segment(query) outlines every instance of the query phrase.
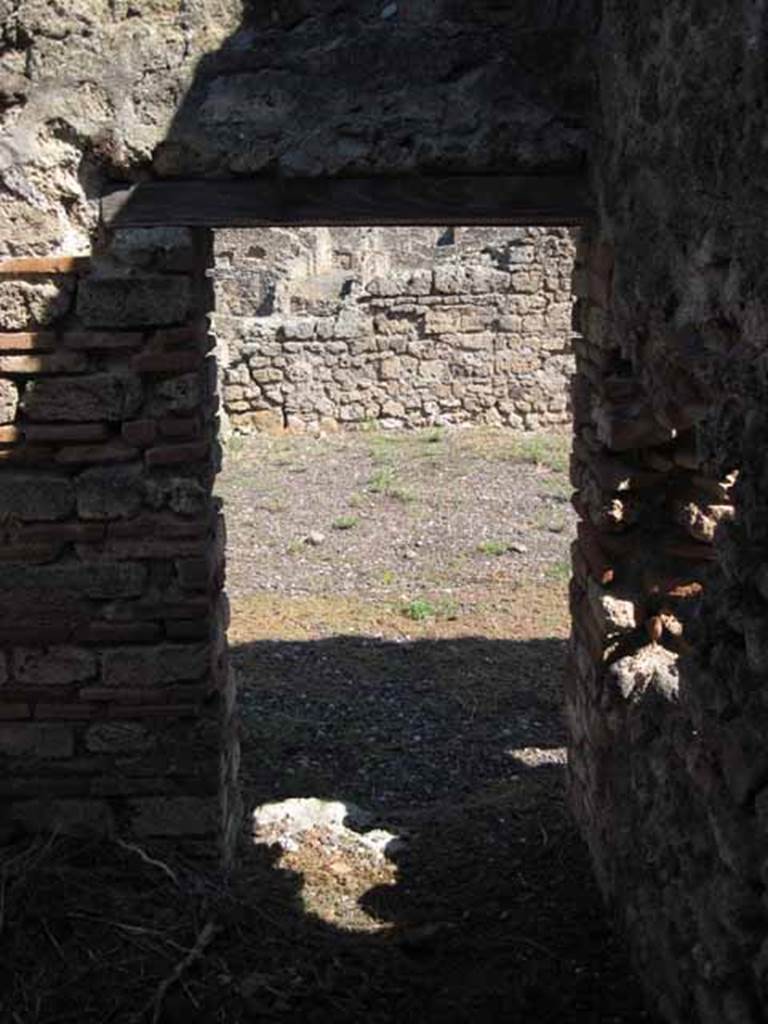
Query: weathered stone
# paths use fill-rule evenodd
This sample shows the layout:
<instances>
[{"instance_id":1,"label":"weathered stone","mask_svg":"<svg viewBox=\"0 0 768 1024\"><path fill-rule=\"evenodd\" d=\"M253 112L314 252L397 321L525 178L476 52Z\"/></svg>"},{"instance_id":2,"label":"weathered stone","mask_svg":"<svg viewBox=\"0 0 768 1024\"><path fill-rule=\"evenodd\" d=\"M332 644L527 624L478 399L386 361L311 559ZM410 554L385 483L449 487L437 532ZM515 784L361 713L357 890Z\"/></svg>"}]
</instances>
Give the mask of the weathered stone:
<instances>
[{"instance_id":1,"label":"weathered stone","mask_svg":"<svg viewBox=\"0 0 768 1024\"><path fill-rule=\"evenodd\" d=\"M138 513L142 505L145 491L145 479L141 465L115 466L91 469L80 474L76 482L78 516L88 520L105 520L130 517Z\"/></svg>"},{"instance_id":2,"label":"weathered stone","mask_svg":"<svg viewBox=\"0 0 768 1024\"><path fill-rule=\"evenodd\" d=\"M216 797L157 797L137 799L130 802L130 809L133 813L132 828L137 836L178 837L212 836L217 834L220 828L220 813L219 802Z\"/></svg>"},{"instance_id":3,"label":"weathered stone","mask_svg":"<svg viewBox=\"0 0 768 1024\"><path fill-rule=\"evenodd\" d=\"M71 835L107 835L113 833L115 824L112 811L107 801L83 799L61 799L51 800L30 800L15 802L11 812L11 820L29 833L53 831L58 834Z\"/></svg>"},{"instance_id":4,"label":"weathered stone","mask_svg":"<svg viewBox=\"0 0 768 1024\"><path fill-rule=\"evenodd\" d=\"M73 279L66 277L37 280L0 280L0 328L4 331L24 331L51 324L66 313L71 303L74 286Z\"/></svg>"},{"instance_id":5,"label":"weathered stone","mask_svg":"<svg viewBox=\"0 0 768 1024\"><path fill-rule=\"evenodd\" d=\"M637 653L616 661L610 666L609 677L613 685L625 701L639 701L649 692L659 694L666 700L676 700L679 686L679 675L676 655L662 647L649 645L640 649Z\"/></svg>"},{"instance_id":6,"label":"weathered stone","mask_svg":"<svg viewBox=\"0 0 768 1024\"><path fill-rule=\"evenodd\" d=\"M115 232L110 240L109 255L117 263L146 270L183 271L192 269L194 262L194 243L191 231L184 228L155 227L147 228L121 229Z\"/></svg>"},{"instance_id":7,"label":"weathered stone","mask_svg":"<svg viewBox=\"0 0 768 1024\"><path fill-rule=\"evenodd\" d=\"M125 722L113 722L94 725L89 728L85 740L87 749L94 753L138 753L150 749L155 743L155 737L146 727L137 723Z\"/></svg>"},{"instance_id":8,"label":"weathered stone","mask_svg":"<svg viewBox=\"0 0 768 1024\"><path fill-rule=\"evenodd\" d=\"M51 353L20 355L0 355L0 373L9 375L28 376L39 374L82 372L88 368L88 362L86 357L79 353L72 351L59 351Z\"/></svg>"},{"instance_id":9,"label":"weathered stone","mask_svg":"<svg viewBox=\"0 0 768 1024\"><path fill-rule=\"evenodd\" d=\"M106 425L95 423L73 423L64 425L58 424L24 424L24 435L27 440L36 442L58 444L69 442L95 442L105 440L109 435L109 431Z\"/></svg>"},{"instance_id":10,"label":"weathered stone","mask_svg":"<svg viewBox=\"0 0 768 1024\"><path fill-rule=\"evenodd\" d=\"M46 649L33 649L17 648L13 653L13 673L15 682L27 685L66 685L76 682L82 682L92 678L97 674L97 661L92 651L76 647L54 647Z\"/></svg>"},{"instance_id":11,"label":"weathered stone","mask_svg":"<svg viewBox=\"0 0 768 1024\"><path fill-rule=\"evenodd\" d=\"M170 412L191 412L198 409L203 398L202 383L199 373L188 373L183 375L156 382L154 389L154 400L153 405L161 415Z\"/></svg>"},{"instance_id":12,"label":"weathered stone","mask_svg":"<svg viewBox=\"0 0 768 1024\"><path fill-rule=\"evenodd\" d=\"M166 275L153 276L102 278L93 276L86 279L80 286L77 305L78 314L88 327L103 328L130 328L166 325L183 322L189 314L191 297L189 279L185 276Z\"/></svg>"},{"instance_id":13,"label":"weathered stone","mask_svg":"<svg viewBox=\"0 0 768 1024\"><path fill-rule=\"evenodd\" d=\"M134 460L140 454L137 449L118 440L110 443L87 445L72 445L63 448L56 453L56 462L65 465L87 465L125 463Z\"/></svg>"},{"instance_id":14,"label":"weathered stone","mask_svg":"<svg viewBox=\"0 0 768 1024\"><path fill-rule=\"evenodd\" d=\"M156 509L167 507L175 513L186 516L198 516L208 508L209 500L208 493L201 483L193 477L170 475L157 476L145 477L146 499L147 504Z\"/></svg>"},{"instance_id":15,"label":"weathered stone","mask_svg":"<svg viewBox=\"0 0 768 1024\"><path fill-rule=\"evenodd\" d=\"M12 423L15 418L18 405L18 391L16 386L13 382L6 380L0 380L0 423Z\"/></svg>"},{"instance_id":16,"label":"weathered stone","mask_svg":"<svg viewBox=\"0 0 768 1024\"><path fill-rule=\"evenodd\" d=\"M590 606L597 623L606 635L628 632L636 628L638 624L637 609L635 601L620 594L606 589L590 578L587 585L587 590Z\"/></svg>"},{"instance_id":17,"label":"weathered stone","mask_svg":"<svg viewBox=\"0 0 768 1024\"><path fill-rule=\"evenodd\" d=\"M82 564L78 562L61 562L45 566L5 565L0 573L0 593L16 593L20 596L46 591L53 594L58 591L95 599L139 597L144 589L147 573L146 567L140 564L109 562L104 561L97 564Z\"/></svg>"},{"instance_id":18,"label":"weathered stone","mask_svg":"<svg viewBox=\"0 0 768 1024\"><path fill-rule=\"evenodd\" d=\"M150 647L117 649L103 653L102 679L105 686L124 687L148 687L201 678L209 671L210 655L207 645L189 644Z\"/></svg>"},{"instance_id":19,"label":"weathered stone","mask_svg":"<svg viewBox=\"0 0 768 1024\"><path fill-rule=\"evenodd\" d=\"M71 421L96 420L119 421L130 418L139 410L142 400L142 387L139 378L133 374L111 373L95 373L78 377L62 377L57 379L39 378L30 382L25 391L23 401L24 412L30 419L40 421Z\"/></svg>"},{"instance_id":20,"label":"weathered stone","mask_svg":"<svg viewBox=\"0 0 768 1024\"><path fill-rule=\"evenodd\" d=\"M37 757L47 759L58 759L71 757L74 751L74 734L71 726L35 723L0 723L0 755Z\"/></svg>"},{"instance_id":21,"label":"weathered stone","mask_svg":"<svg viewBox=\"0 0 768 1024\"><path fill-rule=\"evenodd\" d=\"M9 518L27 521L41 520L52 521L66 518L75 510L75 489L68 478L45 473L35 473L7 472L0 475L0 508L3 514Z\"/></svg>"}]
</instances>

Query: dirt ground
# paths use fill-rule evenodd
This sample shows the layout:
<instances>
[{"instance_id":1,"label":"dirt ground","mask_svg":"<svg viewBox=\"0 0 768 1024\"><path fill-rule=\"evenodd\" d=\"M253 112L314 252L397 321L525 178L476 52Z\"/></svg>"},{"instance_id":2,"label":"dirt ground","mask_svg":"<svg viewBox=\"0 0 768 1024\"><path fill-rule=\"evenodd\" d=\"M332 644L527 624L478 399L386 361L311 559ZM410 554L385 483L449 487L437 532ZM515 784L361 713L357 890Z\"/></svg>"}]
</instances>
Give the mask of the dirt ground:
<instances>
[{"instance_id":1,"label":"dirt ground","mask_svg":"<svg viewBox=\"0 0 768 1024\"><path fill-rule=\"evenodd\" d=\"M574 526L568 503L567 438L469 429L396 435L372 432L331 436L233 440L219 484L228 521L232 656L240 685L245 831L239 869L229 881L158 849L63 842L27 844L0 857L0 1021L15 1024L50 1022L310 1022L314 1024L492 1024L506 1022L631 1024L650 1020L621 944L612 933L564 798L565 749L559 704L565 662L567 553Z\"/></svg>"},{"instance_id":2,"label":"dirt ground","mask_svg":"<svg viewBox=\"0 0 768 1024\"><path fill-rule=\"evenodd\" d=\"M564 805L565 739L559 711L566 650L568 551L574 530L567 473L569 439L566 434L530 435L476 428L390 433L373 431L324 437L238 440L230 449L220 488L227 509L233 653L244 713L242 772L248 808L304 798L343 802L349 809L349 828L299 827L289 820L260 839L282 839L276 863L295 877L307 917L335 929L348 951L356 946L368 966L357 983L343 983L350 1008L344 1011L311 989L284 1018L443 1022L536 1020L623 1022L648 1020L622 950L609 931L583 848ZM393 837L381 858L353 838L381 830Z\"/></svg>"}]
</instances>

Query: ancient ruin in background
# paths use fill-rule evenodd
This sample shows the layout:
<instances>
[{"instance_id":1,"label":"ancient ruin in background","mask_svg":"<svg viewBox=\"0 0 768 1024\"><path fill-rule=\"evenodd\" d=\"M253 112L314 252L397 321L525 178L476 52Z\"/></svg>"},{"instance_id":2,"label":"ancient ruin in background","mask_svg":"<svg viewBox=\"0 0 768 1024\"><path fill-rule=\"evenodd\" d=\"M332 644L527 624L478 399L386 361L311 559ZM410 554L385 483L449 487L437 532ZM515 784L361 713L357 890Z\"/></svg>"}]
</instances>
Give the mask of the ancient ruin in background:
<instances>
[{"instance_id":1,"label":"ancient ruin in background","mask_svg":"<svg viewBox=\"0 0 768 1024\"><path fill-rule=\"evenodd\" d=\"M375 424L387 429L477 422L533 430L567 422L573 358L571 348L571 282L574 254L574 231L554 228L450 228L268 229L219 232L215 242L216 315L213 320L223 377L222 399L231 427L237 430L327 430Z\"/></svg>"}]
</instances>

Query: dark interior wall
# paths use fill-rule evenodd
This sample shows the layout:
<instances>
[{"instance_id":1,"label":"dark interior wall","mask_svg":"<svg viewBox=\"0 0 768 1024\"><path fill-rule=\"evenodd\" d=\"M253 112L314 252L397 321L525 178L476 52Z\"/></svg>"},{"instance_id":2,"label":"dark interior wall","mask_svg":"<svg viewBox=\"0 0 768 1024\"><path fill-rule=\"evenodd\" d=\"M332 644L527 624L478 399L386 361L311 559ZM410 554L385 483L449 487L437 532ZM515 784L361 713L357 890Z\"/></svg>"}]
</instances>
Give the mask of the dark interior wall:
<instances>
[{"instance_id":1,"label":"dark interior wall","mask_svg":"<svg viewBox=\"0 0 768 1024\"><path fill-rule=\"evenodd\" d=\"M768 13L765 4L738 0L649 0L641 5L605 0L594 58L601 77L592 172L599 213L581 284L578 438L574 482L581 491L584 519L573 587L576 692L568 696L572 735L572 795L604 887L613 898L654 1002L671 1022L763 1022L768 1011L765 881L768 774L765 673L768 669L766 477L768 301L765 102Z\"/></svg>"},{"instance_id":2,"label":"dark interior wall","mask_svg":"<svg viewBox=\"0 0 768 1024\"><path fill-rule=\"evenodd\" d=\"M622 314L636 321L678 327L716 317L742 326L753 340L766 335L764 304L768 287L768 266L764 258L765 225L768 218L766 121L768 22L764 3L753 0L648 0L641 5L629 5L621 0L605 0L595 60L600 69L600 115L592 164L602 215L602 229L620 253L615 272L615 296Z\"/></svg>"}]
</instances>

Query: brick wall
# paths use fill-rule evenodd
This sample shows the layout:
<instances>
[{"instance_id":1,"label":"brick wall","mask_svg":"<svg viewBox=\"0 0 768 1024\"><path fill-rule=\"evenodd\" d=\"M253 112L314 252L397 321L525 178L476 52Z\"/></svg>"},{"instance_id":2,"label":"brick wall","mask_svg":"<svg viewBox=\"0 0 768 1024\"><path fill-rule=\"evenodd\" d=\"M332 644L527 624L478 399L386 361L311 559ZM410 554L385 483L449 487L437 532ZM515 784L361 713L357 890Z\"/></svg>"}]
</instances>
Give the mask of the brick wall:
<instances>
[{"instance_id":1,"label":"brick wall","mask_svg":"<svg viewBox=\"0 0 768 1024\"><path fill-rule=\"evenodd\" d=\"M572 359L570 289L575 233L567 229L424 228L338 229L269 229L219 232L216 243L216 331L222 350L224 406L236 430L330 430L376 421L387 428L477 422L531 429L567 422Z\"/></svg>"},{"instance_id":2,"label":"brick wall","mask_svg":"<svg viewBox=\"0 0 768 1024\"><path fill-rule=\"evenodd\" d=\"M221 742L231 716L232 699L223 640L226 611L218 597L223 575L222 529L210 489L216 466L215 374L206 317L208 241L185 231L146 230L119 233L103 240L93 259L26 259L0 263L0 766L0 838L22 830L91 828L150 836L185 835L208 841L221 833L221 779L225 780L224 814L231 840L234 817L229 780L236 755L231 737Z\"/></svg>"}]
</instances>

